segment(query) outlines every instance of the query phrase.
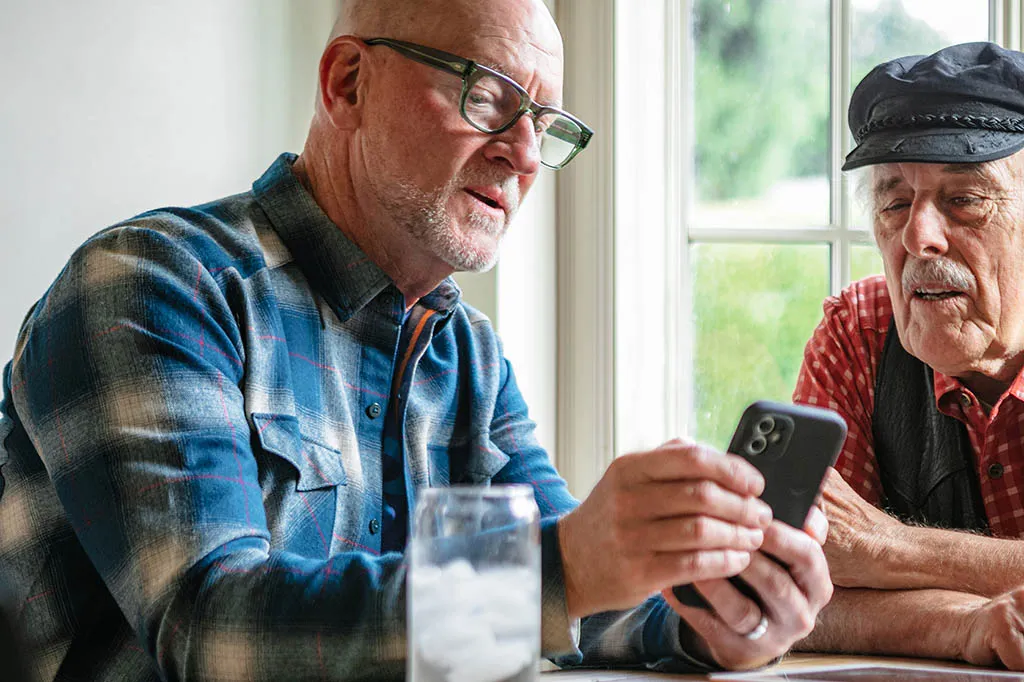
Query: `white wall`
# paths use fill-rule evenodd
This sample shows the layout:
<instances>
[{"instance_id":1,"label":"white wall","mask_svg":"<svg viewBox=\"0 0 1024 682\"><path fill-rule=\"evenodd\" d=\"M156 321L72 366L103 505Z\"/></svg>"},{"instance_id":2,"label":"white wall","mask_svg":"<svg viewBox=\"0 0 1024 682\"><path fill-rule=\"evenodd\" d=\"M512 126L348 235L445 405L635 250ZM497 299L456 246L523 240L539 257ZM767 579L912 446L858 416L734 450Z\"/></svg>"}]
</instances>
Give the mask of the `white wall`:
<instances>
[{"instance_id":1,"label":"white wall","mask_svg":"<svg viewBox=\"0 0 1024 682\"><path fill-rule=\"evenodd\" d=\"M194 204L246 189L282 150L298 151L313 107L316 62L330 29L331 0L171 0L5 1L0 2L0 292L0 354L6 363L24 312L51 282L72 250L86 237L113 222L157 206Z\"/></svg>"}]
</instances>

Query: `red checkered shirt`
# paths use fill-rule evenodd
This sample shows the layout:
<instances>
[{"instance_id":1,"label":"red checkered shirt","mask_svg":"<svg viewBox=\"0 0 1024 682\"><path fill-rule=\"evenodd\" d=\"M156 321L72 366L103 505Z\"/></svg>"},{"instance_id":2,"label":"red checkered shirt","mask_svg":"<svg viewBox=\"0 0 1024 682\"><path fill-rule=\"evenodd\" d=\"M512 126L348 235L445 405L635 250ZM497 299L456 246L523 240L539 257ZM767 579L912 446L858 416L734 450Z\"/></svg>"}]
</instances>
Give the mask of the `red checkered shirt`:
<instances>
[{"instance_id":1,"label":"red checkered shirt","mask_svg":"<svg viewBox=\"0 0 1024 682\"><path fill-rule=\"evenodd\" d=\"M837 296L828 298L824 305L824 316L807 345L793 398L796 403L826 406L839 412L848 422L848 436L835 467L855 490L873 504L879 504L881 487L873 444L872 423L876 374L893 313L885 281L881 275L854 282ZM1020 493L1024 471L1024 382L1023 370L987 414L974 394L959 379L934 372L934 391L939 411L965 423L974 454L985 510L993 535L1024 538L1024 510Z\"/></svg>"}]
</instances>

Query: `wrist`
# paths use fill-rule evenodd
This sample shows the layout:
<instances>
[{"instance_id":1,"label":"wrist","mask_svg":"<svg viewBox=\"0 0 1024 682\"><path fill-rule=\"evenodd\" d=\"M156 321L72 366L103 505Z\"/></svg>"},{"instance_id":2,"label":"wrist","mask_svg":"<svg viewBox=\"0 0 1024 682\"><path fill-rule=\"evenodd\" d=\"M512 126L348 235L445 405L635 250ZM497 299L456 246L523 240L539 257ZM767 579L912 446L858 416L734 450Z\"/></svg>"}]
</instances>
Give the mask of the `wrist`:
<instances>
[{"instance_id":1,"label":"wrist","mask_svg":"<svg viewBox=\"0 0 1024 682\"><path fill-rule=\"evenodd\" d=\"M949 613L949 626L936 633L936 637L946 637L950 640L945 647L949 658L957 660L972 661L968 651L970 646L971 638L979 608L987 603L987 599L973 595L965 596L964 600L950 606Z\"/></svg>"},{"instance_id":2,"label":"wrist","mask_svg":"<svg viewBox=\"0 0 1024 682\"><path fill-rule=\"evenodd\" d=\"M562 566L567 615L570 620L576 620L581 618L585 615L582 600L582 592L572 549L573 532L571 519L572 512L558 520L558 531L557 535Z\"/></svg>"}]
</instances>

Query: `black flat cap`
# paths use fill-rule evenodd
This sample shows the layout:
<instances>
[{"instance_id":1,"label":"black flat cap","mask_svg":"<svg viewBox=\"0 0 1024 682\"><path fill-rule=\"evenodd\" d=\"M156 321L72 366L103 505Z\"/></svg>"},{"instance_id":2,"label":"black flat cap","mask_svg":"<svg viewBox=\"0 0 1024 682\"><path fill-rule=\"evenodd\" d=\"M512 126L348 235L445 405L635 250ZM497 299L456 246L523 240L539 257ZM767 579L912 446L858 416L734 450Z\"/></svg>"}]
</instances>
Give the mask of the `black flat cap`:
<instances>
[{"instance_id":1,"label":"black flat cap","mask_svg":"<svg viewBox=\"0 0 1024 682\"><path fill-rule=\"evenodd\" d=\"M1005 49L992 43L976 42L947 47L931 55L902 57L877 66L858 84L852 96L849 109L849 124L857 145L846 158L843 171L871 164L899 162L952 163L985 162L1008 156L1024 148L1024 53Z\"/></svg>"}]
</instances>

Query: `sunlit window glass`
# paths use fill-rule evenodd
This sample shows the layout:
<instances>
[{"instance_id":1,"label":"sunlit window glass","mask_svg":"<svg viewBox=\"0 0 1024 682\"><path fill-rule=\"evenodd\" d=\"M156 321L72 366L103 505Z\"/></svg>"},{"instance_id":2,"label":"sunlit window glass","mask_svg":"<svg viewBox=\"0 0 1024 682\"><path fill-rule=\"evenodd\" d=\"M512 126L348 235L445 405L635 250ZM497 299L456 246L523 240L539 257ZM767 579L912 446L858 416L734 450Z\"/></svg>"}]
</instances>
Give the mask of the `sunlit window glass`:
<instances>
[{"instance_id":1,"label":"sunlit window glass","mask_svg":"<svg viewBox=\"0 0 1024 682\"><path fill-rule=\"evenodd\" d=\"M782 224L825 225L829 217L828 153L829 147L829 0L789 0L780 3L755 0L697 0L694 4L695 81L694 104L695 121L696 221L703 225L735 227L737 223L760 229Z\"/></svg>"},{"instance_id":2,"label":"sunlit window glass","mask_svg":"<svg viewBox=\"0 0 1024 682\"><path fill-rule=\"evenodd\" d=\"M699 439L721 448L726 447L737 419L746 405L756 399L789 400L802 358L802 349L821 316L822 302L829 292L829 246L823 245L727 244L694 244L690 250L694 285L695 347L694 368L694 396L696 411L696 434Z\"/></svg>"}]
</instances>

